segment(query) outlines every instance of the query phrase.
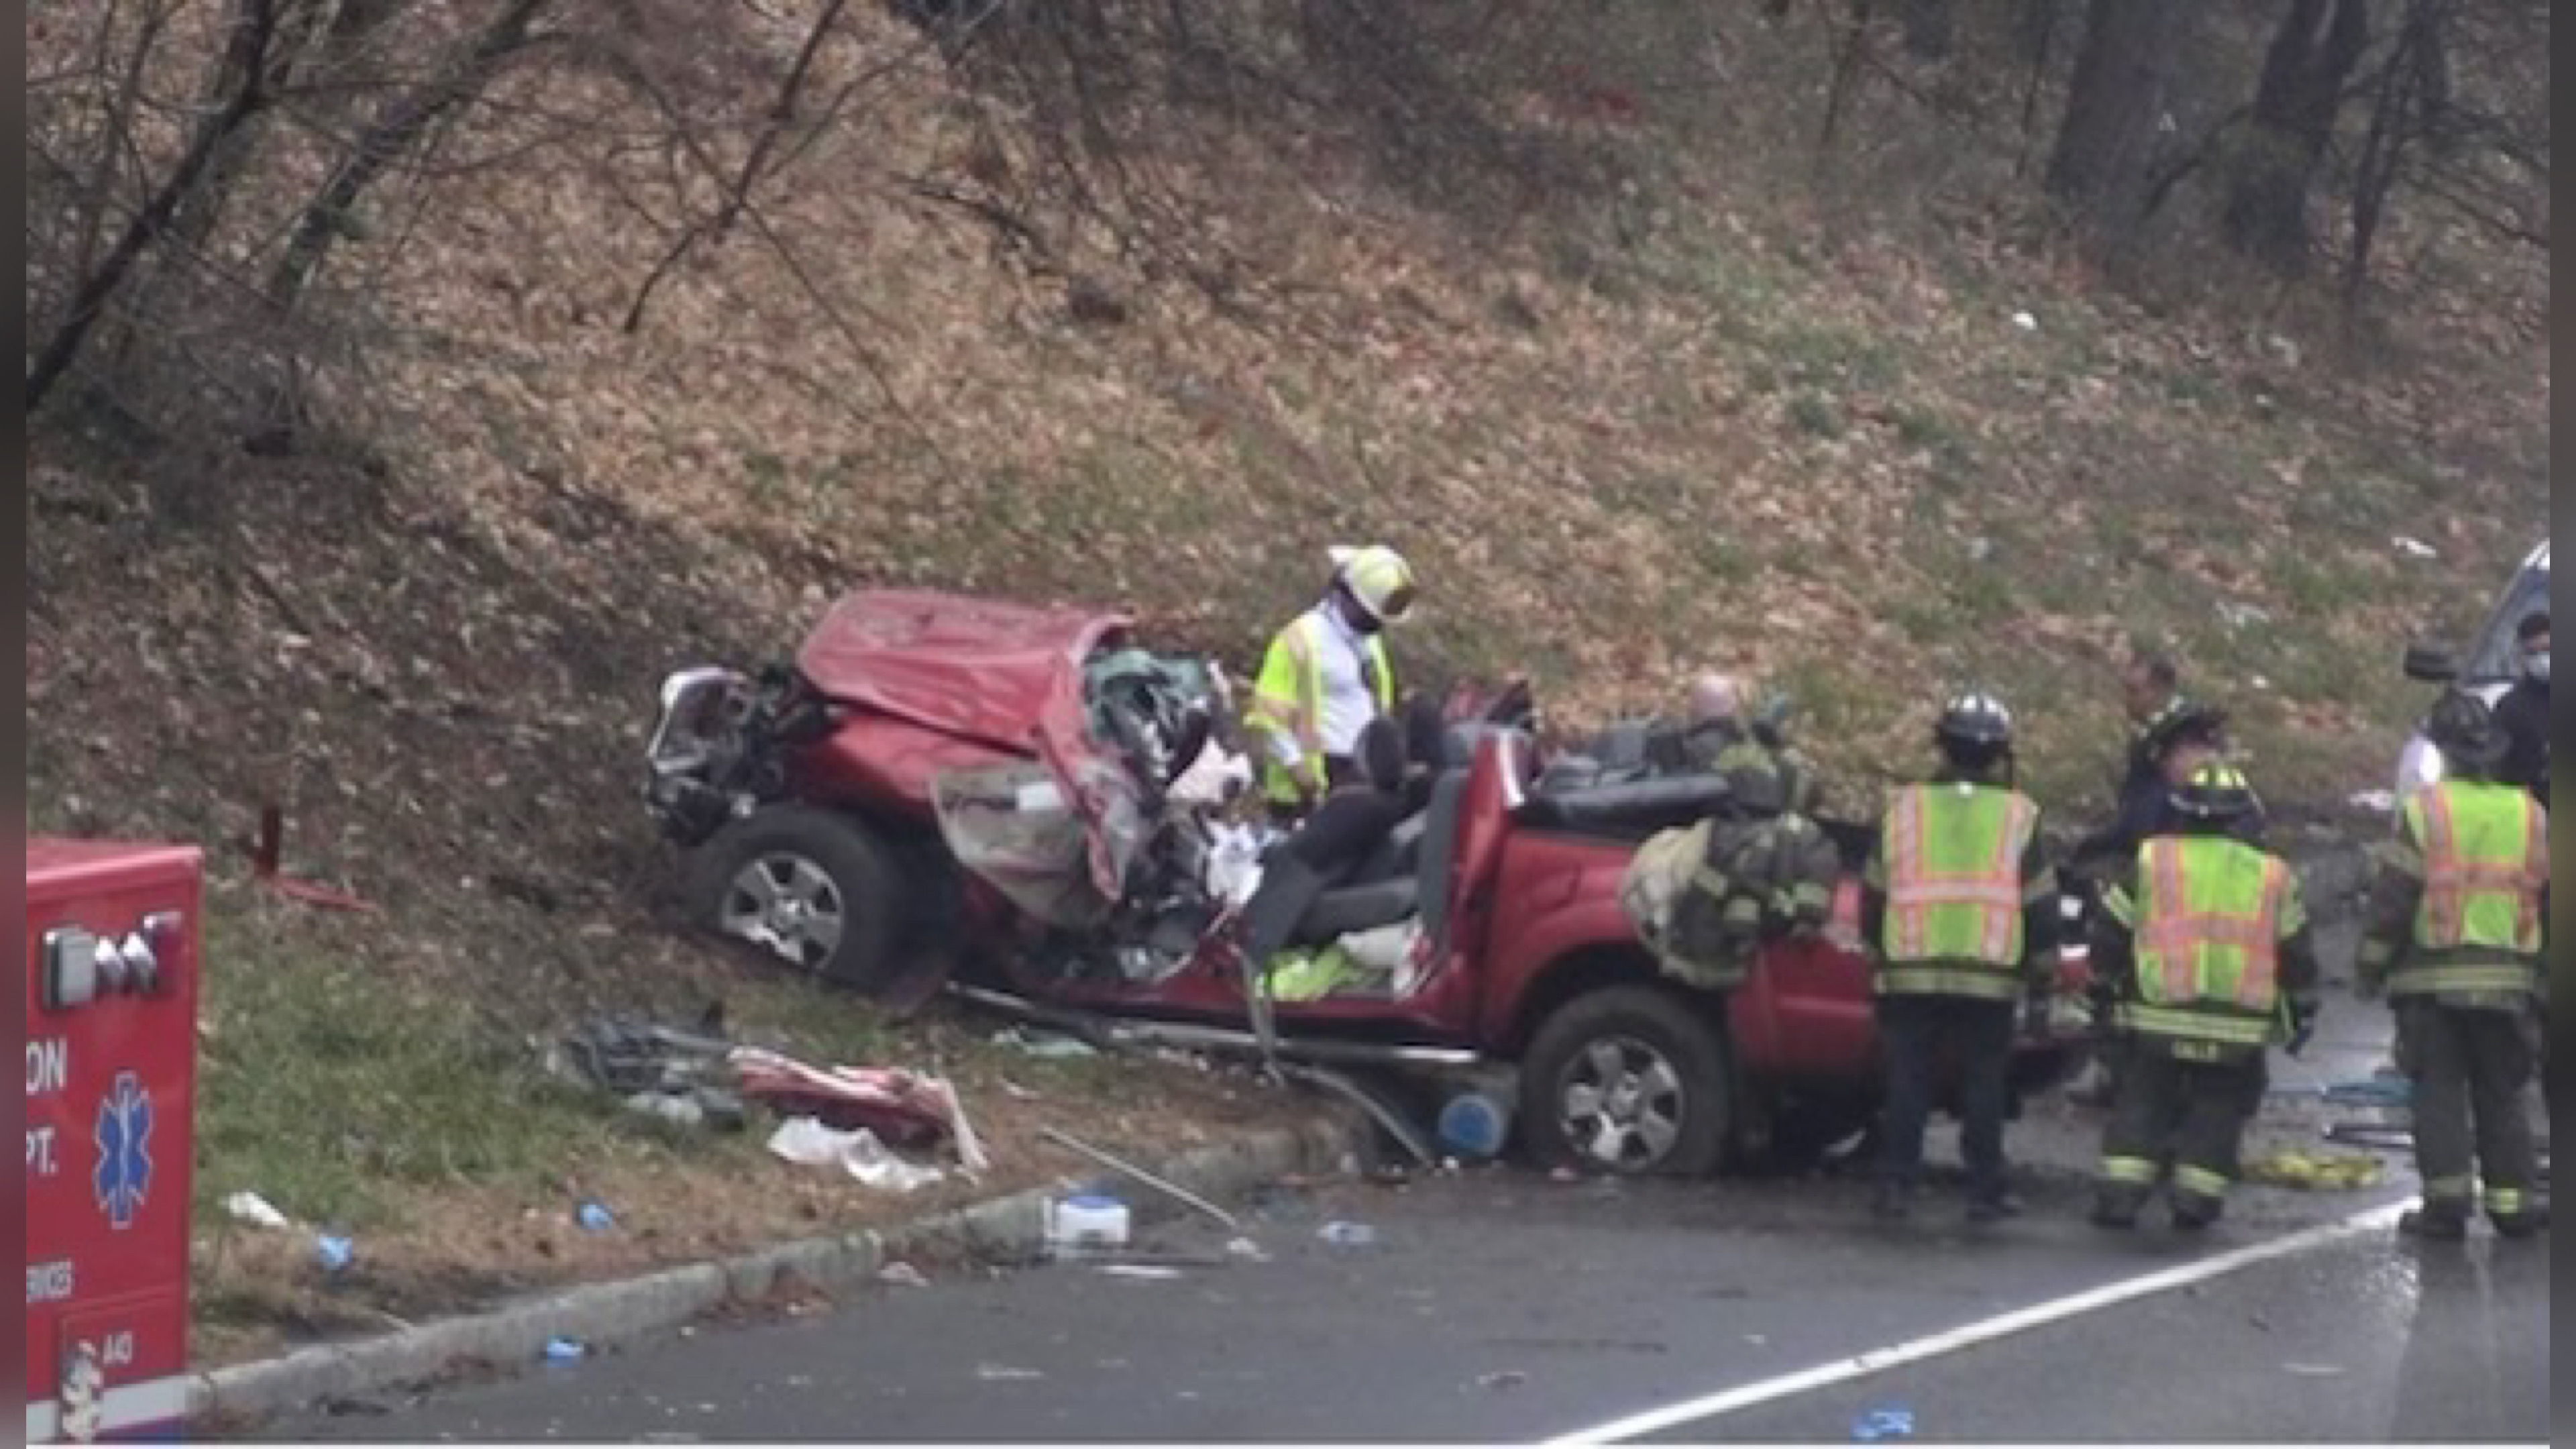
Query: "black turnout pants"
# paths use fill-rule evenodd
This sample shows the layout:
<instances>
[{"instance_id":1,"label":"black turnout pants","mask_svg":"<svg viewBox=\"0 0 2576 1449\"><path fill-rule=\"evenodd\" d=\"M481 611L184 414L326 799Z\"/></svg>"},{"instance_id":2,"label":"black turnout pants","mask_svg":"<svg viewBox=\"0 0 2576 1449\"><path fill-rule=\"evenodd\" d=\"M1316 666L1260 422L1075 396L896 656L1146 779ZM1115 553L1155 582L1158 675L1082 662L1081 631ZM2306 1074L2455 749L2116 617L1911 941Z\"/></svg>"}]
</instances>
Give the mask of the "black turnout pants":
<instances>
[{"instance_id":1,"label":"black turnout pants","mask_svg":"<svg viewBox=\"0 0 2576 1449\"><path fill-rule=\"evenodd\" d=\"M2466 1215L2482 1177L2492 1213L2508 1219L2528 1210L2537 1179L2535 1150L2524 1097L2535 1064L2526 1013L2499 1009L2444 1006L2428 1000L2403 1002L2398 1009L2398 1062L2413 1084L2413 1120L2417 1161L2428 1205Z\"/></svg>"},{"instance_id":2,"label":"black turnout pants","mask_svg":"<svg viewBox=\"0 0 2576 1449\"><path fill-rule=\"evenodd\" d=\"M2004 1133L2010 1063L2017 1012L2015 1003L1963 997L1899 994L1880 998L1876 1015L1889 1077L1883 1122L1881 1180L1893 1187L1910 1189L1919 1177L1938 1070L1947 1062L1962 1074L1962 1150L1971 1196L1992 1199L2005 1191Z\"/></svg>"},{"instance_id":3,"label":"black turnout pants","mask_svg":"<svg viewBox=\"0 0 2576 1449\"><path fill-rule=\"evenodd\" d=\"M2172 1166L2176 1199L2202 1212L2214 1212L2240 1174L2239 1154L2244 1128L2260 1108L2268 1084L2267 1064L2262 1051L2238 1051L2215 1061L2178 1057L2169 1043L2133 1038L2123 1046L2118 1094L2103 1139L2102 1187L2107 1196L2133 1209L2151 1193L2163 1167Z\"/></svg>"}]
</instances>

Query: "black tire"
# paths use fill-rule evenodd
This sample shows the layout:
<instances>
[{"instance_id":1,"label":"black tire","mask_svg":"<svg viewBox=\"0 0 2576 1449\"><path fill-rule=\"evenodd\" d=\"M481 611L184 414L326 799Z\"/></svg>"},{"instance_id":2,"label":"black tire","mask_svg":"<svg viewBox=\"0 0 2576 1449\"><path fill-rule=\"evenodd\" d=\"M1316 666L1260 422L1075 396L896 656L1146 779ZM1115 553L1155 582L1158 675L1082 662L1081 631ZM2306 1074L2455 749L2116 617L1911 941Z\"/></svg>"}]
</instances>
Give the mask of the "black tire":
<instances>
[{"instance_id":1,"label":"black tire","mask_svg":"<svg viewBox=\"0 0 2576 1449\"><path fill-rule=\"evenodd\" d=\"M843 813L790 804L766 809L721 831L696 855L690 891L692 919L718 935L752 946L793 969L861 991L881 989L892 976L904 902L900 877L891 852L865 824ZM840 927L827 943L809 930L791 942L790 923L765 919L751 875L757 870L776 889L836 909Z\"/></svg>"},{"instance_id":2,"label":"black tire","mask_svg":"<svg viewBox=\"0 0 2576 1449\"><path fill-rule=\"evenodd\" d=\"M1588 993L1559 1008L1538 1030L1523 1063L1521 1078L1521 1133L1540 1166L1628 1176L1706 1177L1720 1165L1734 1114L1726 1045L1714 1018L1677 993L1653 987L1621 986ZM1614 1057L1624 1077L1642 1078L1633 1121L1619 1122L1619 1104L1604 1103L1588 1120L1612 1119L1602 1135L1579 1141L1581 1102L1572 1093L1596 1082ZM1657 1145L1646 1121L1656 1115L1669 1117L1669 1139ZM1660 1062L1666 1070L1655 1074L1648 1063ZM1617 1151L1603 1151L1616 1138Z\"/></svg>"}]
</instances>

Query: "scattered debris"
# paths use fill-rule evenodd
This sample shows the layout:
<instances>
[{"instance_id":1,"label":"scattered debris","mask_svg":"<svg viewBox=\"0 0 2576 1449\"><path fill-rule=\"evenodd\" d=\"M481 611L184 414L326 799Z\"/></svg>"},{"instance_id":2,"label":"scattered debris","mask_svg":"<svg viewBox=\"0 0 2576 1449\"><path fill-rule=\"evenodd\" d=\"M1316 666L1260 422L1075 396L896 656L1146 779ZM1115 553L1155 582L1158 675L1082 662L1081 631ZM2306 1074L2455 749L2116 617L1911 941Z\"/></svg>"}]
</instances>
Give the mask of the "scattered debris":
<instances>
[{"instance_id":1,"label":"scattered debris","mask_svg":"<svg viewBox=\"0 0 2576 1449\"><path fill-rule=\"evenodd\" d=\"M1755 1347L1767 1347L1770 1341L1767 1335L1759 1333L1748 1333L1743 1335L1743 1340L1747 1345Z\"/></svg>"},{"instance_id":2,"label":"scattered debris","mask_svg":"<svg viewBox=\"0 0 2576 1449\"><path fill-rule=\"evenodd\" d=\"M2038 328L2038 321L2033 313L2025 309L2012 314L2011 321L2016 328L2025 332L2035 332Z\"/></svg>"},{"instance_id":3,"label":"scattered debris","mask_svg":"<svg viewBox=\"0 0 2576 1449\"><path fill-rule=\"evenodd\" d=\"M614 1216L602 1205L594 1201L585 1201L578 1206L575 1213L575 1222L582 1230L590 1232L602 1232L612 1230L615 1225Z\"/></svg>"},{"instance_id":4,"label":"scattered debris","mask_svg":"<svg viewBox=\"0 0 2576 1449\"><path fill-rule=\"evenodd\" d=\"M1436 1125L1442 1145L1461 1156L1483 1160L1501 1155L1510 1135L1510 1109L1494 1095L1472 1090L1459 1093L1443 1106ZM1448 1163L1454 1171L1455 1158Z\"/></svg>"},{"instance_id":5,"label":"scattered debris","mask_svg":"<svg viewBox=\"0 0 2576 1449\"><path fill-rule=\"evenodd\" d=\"M1375 1229L1365 1224L1336 1220L1325 1224L1319 1231L1318 1237L1325 1242L1344 1247L1363 1247L1375 1245L1379 1239Z\"/></svg>"},{"instance_id":6,"label":"scattered debris","mask_svg":"<svg viewBox=\"0 0 2576 1449\"><path fill-rule=\"evenodd\" d=\"M549 1340L542 1350L544 1360L551 1363L566 1363L578 1361L587 1356L587 1346L580 1341L566 1337L558 1336Z\"/></svg>"},{"instance_id":7,"label":"scattered debris","mask_svg":"<svg viewBox=\"0 0 2576 1449\"><path fill-rule=\"evenodd\" d=\"M2304 1190L2351 1191L2375 1185L2381 1176L2381 1163L2371 1156L2313 1157L2293 1152L2282 1152L2251 1162L2244 1168L2247 1181Z\"/></svg>"},{"instance_id":8,"label":"scattered debris","mask_svg":"<svg viewBox=\"0 0 2576 1449\"><path fill-rule=\"evenodd\" d=\"M1077 1255L1100 1250L1123 1248L1129 1241L1131 1215L1125 1203L1107 1195L1089 1194L1051 1202L1046 1207L1044 1234L1047 1247L1056 1255Z\"/></svg>"},{"instance_id":9,"label":"scattered debris","mask_svg":"<svg viewBox=\"0 0 2576 1449\"><path fill-rule=\"evenodd\" d=\"M2258 606L2222 600L2216 604L2216 609L2222 620L2231 630L2240 630L2251 625L2268 624L2272 618L2268 611Z\"/></svg>"},{"instance_id":10,"label":"scattered debris","mask_svg":"<svg viewBox=\"0 0 2576 1449\"><path fill-rule=\"evenodd\" d=\"M876 1275L877 1281L888 1286L911 1288L925 1288L929 1286L927 1278L912 1263L896 1262L885 1266Z\"/></svg>"},{"instance_id":11,"label":"scattered debris","mask_svg":"<svg viewBox=\"0 0 2576 1449\"><path fill-rule=\"evenodd\" d=\"M2438 557L2438 551L2430 545L2408 536L2399 535L2392 540L2392 544L2398 551L2419 559L2432 559Z\"/></svg>"},{"instance_id":12,"label":"scattered debris","mask_svg":"<svg viewBox=\"0 0 2576 1449\"><path fill-rule=\"evenodd\" d=\"M1120 1263L1100 1266L1095 1270L1106 1276L1149 1281L1164 1281L1177 1280L1185 1276L1180 1269L1160 1265Z\"/></svg>"},{"instance_id":13,"label":"scattered debris","mask_svg":"<svg viewBox=\"0 0 2576 1449\"><path fill-rule=\"evenodd\" d=\"M1019 1027L1009 1027L995 1034L991 1041L996 1045L1012 1048L1028 1056L1043 1059L1079 1059L1099 1056L1098 1049L1075 1037L1053 1033L1030 1033Z\"/></svg>"},{"instance_id":14,"label":"scattered debris","mask_svg":"<svg viewBox=\"0 0 2576 1449\"><path fill-rule=\"evenodd\" d=\"M1041 1136L1048 1141L1126 1175L1199 1211L1231 1230L1239 1233L1243 1226L1236 1217L1198 1195L1170 1183L1132 1164L1084 1143L1053 1127L1041 1128Z\"/></svg>"},{"instance_id":15,"label":"scattered debris","mask_svg":"<svg viewBox=\"0 0 2576 1449\"><path fill-rule=\"evenodd\" d=\"M1230 1257L1255 1262L1268 1262L1268 1256L1258 1243L1247 1237L1237 1237L1226 1243L1226 1252Z\"/></svg>"},{"instance_id":16,"label":"scattered debris","mask_svg":"<svg viewBox=\"0 0 2576 1449\"><path fill-rule=\"evenodd\" d=\"M1560 1166L1550 1170L1548 1175L1551 1182L1561 1184L1573 1184L1582 1181L1582 1175L1571 1167Z\"/></svg>"},{"instance_id":17,"label":"scattered debris","mask_svg":"<svg viewBox=\"0 0 2576 1449\"><path fill-rule=\"evenodd\" d=\"M952 1088L945 1080L900 1070L839 1067L823 1070L773 1051L747 1047L732 1049L725 1060L737 1077L742 1095L784 1114L811 1118L843 1132L863 1130L896 1147L919 1150L952 1138L965 1171L978 1174L990 1166Z\"/></svg>"},{"instance_id":18,"label":"scattered debris","mask_svg":"<svg viewBox=\"0 0 2576 1449\"><path fill-rule=\"evenodd\" d=\"M977 1379L987 1382L1025 1381L1042 1380L1045 1376L1042 1371L992 1364L982 1364L977 1369Z\"/></svg>"},{"instance_id":19,"label":"scattered debris","mask_svg":"<svg viewBox=\"0 0 2576 1449\"><path fill-rule=\"evenodd\" d=\"M2414 1142L2411 1127L2369 1122L2347 1121L2330 1124L2323 1133L2327 1140L2345 1145L2385 1151L2412 1152Z\"/></svg>"},{"instance_id":20,"label":"scattered debris","mask_svg":"<svg viewBox=\"0 0 2576 1449\"><path fill-rule=\"evenodd\" d=\"M1873 1410L1861 1416L1853 1425L1852 1438L1853 1442L1872 1443L1895 1439L1910 1439L1916 1430L1914 1416L1910 1410L1900 1407L1889 1407Z\"/></svg>"},{"instance_id":21,"label":"scattered debris","mask_svg":"<svg viewBox=\"0 0 2576 1449\"><path fill-rule=\"evenodd\" d=\"M2342 1376L2348 1371L2341 1366L2315 1363L2290 1363L2283 1365L2284 1372L2295 1376L2324 1378Z\"/></svg>"},{"instance_id":22,"label":"scattered debris","mask_svg":"<svg viewBox=\"0 0 2576 1449\"><path fill-rule=\"evenodd\" d=\"M354 1260L354 1243L346 1236L323 1234L315 1238L315 1251L316 1261L326 1273L336 1274L348 1268Z\"/></svg>"},{"instance_id":23,"label":"scattered debris","mask_svg":"<svg viewBox=\"0 0 2576 1449\"><path fill-rule=\"evenodd\" d=\"M2324 1095L2328 1101L2344 1105L2362 1106L2403 1107L2411 1105L2413 1098L2413 1085L2404 1078L2382 1076L2333 1084L2325 1089Z\"/></svg>"},{"instance_id":24,"label":"scattered debris","mask_svg":"<svg viewBox=\"0 0 2576 1449\"><path fill-rule=\"evenodd\" d=\"M917 1166L896 1155L867 1128L840 1132L811 1117L796 1117L782 1124L770 1138L767 1147L772 1154L797 1165L812 1167L837 1166L867 1186L906 1193L940 1182L944 1176L938 1169Z\"/></svg>"},{"instance_id":25,"label":"scattered debris","mask_svg":"<svg viewBox=\"0 0 2576 1449\"><path fill-rule=\"evenodd\" d=\"M247 1191L239 1191L228 1196L223 1204L227 1213L235 1219L263 1229L282 1230L293 1227L293 1221L258 1194Z\"/></svg>"},{"instance_id":26,"label":"scattered debris","mask_svg":"<svg viewBox=\"0 0 2576 1449\"><path fill-rule=\"evenodd\" d=\"M1516 1387L1526 1383L1529 1377L1525 1372L1514 1370L1492 1372L1481 1375L1477 1381L1477 1387L1489 1391Z\"/></svg>"},{"instance_id":27,"label":"scattered debris","mask_svg":"<svg viewBox=\"0 0 2576 1449\"><path fill-rule=\"evenodd\" d=\"M630 1110L684 1126L713 1125L725 1130L737 1130L746 1122L742 1102L730 1089L729 1043L704 1034L677 1031L613 1015L583 1023L560 1037L544 1054L545 1070L563 1080L615 1094Z\"/></svg>"}]
</instances>

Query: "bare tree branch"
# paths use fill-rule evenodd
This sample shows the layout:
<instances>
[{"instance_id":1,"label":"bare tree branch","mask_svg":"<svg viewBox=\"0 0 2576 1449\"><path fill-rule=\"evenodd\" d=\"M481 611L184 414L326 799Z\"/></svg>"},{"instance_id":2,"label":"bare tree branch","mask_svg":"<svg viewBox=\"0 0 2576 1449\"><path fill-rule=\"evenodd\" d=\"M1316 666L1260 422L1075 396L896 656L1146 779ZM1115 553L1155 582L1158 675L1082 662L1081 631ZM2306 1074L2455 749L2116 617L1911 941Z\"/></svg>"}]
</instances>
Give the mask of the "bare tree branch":
<instances>
[{"instance_id":1,"label":"bare tree branch","mask_svg":"<svg viewBox=\"0 0 2576 1449\"><path fill-rule=\"evenodd\" d=\"M131 221L98 267L84 278L65 317L41 351L27 378L26 411L35 413L70 366L106 306L138 262L168 228L172 218L209 169L223 146L268 103L262 71L278 29L276 0L239 0L243 22L233 32L223 63L242 79L241 85L199 128L185 154L142 210Z\"/></svg>"}]
</instances>

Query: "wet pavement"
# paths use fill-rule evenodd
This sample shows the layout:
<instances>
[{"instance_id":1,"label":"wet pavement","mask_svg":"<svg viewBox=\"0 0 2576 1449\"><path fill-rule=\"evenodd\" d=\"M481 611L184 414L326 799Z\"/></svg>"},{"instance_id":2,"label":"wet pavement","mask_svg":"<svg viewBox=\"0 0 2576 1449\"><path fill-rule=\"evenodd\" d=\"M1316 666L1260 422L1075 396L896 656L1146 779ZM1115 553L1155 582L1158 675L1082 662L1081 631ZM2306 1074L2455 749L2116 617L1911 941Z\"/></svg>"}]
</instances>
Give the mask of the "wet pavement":
<instances>
[{"instance_id":1,"label":"wet pavement","mask_svg":"<svg viewBox=\"0 0 2576 1449\"><path fill-rule=\"evenodd\" d=\"M320 1416L266 1430L268 1436L331 1440L1506 1441L1566 1436L1752 1385L1758 1402L1664 1419L1653 1439L1847 1442L1862 1415L1901 1406L1924 1441L2545 1441L2550 1421L2547 1242L2413 1247L2379 1226L2172 1290L2060 1316L2014 1336L1800 1390L1787 1377L2271 1242L2407 1199L2413 1182L2400 1154L2379 1187L2336 1193L2243 1188L2216 1233L2107 1235L2081 1222L2099 1114L2053 1098L2033 1105L2013 1138L2031 1211L2001 1226L1968 1226L1955 1199L1935 1194L1903 1225L1870 1220L1858 1175L1693 1184L1559 1182L1509 1169L1473 1170L1397 1188L1354 1182L1272 1188L1245 1210L1262 1261L1229 1256L1224 1229L1196 1220L1161 1222L1138 1236L1167 1266L1111 1273L1096 1266L933 1272L928 1288L881 1288L806 1318L690 1333L504 1382L454 1387L382 1412ZM2370 1116L2299 1091L2367 1076L2385 1055L2385 1011L2342 1002L2306 1061L2277 1063L2274 1096L2250 1149L2317 1148L2326 1122ZM1330 1222L1365 1223L1376 1241L1356 1246L1326 1241Z\"/></svg>"}]
</instances>

